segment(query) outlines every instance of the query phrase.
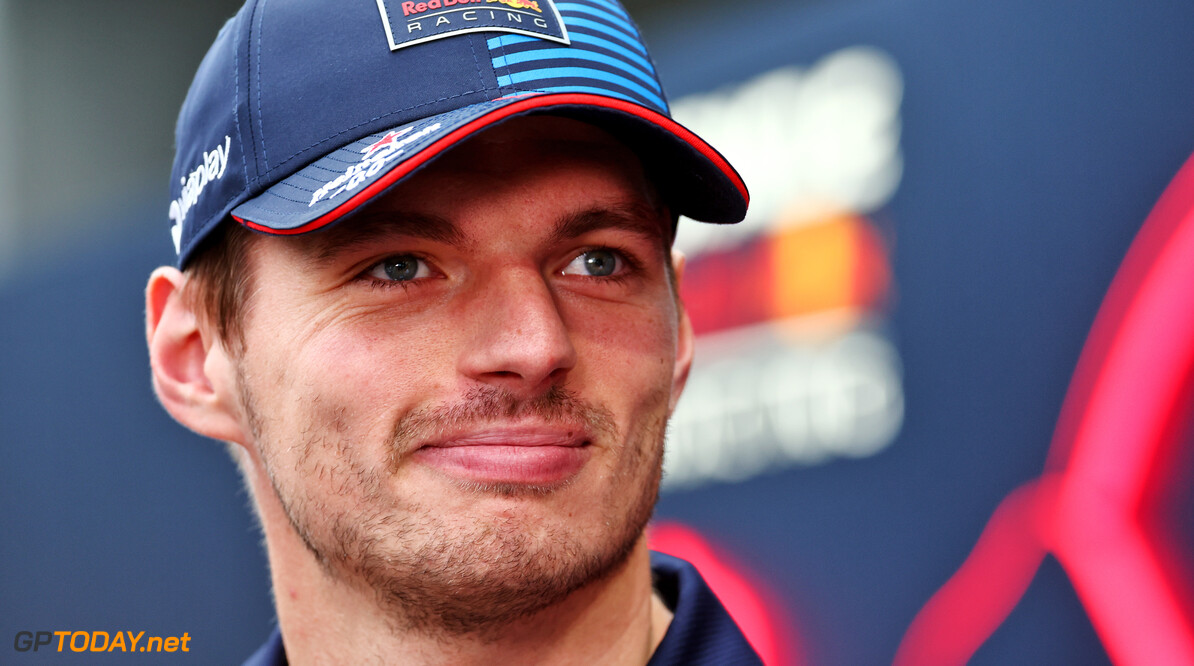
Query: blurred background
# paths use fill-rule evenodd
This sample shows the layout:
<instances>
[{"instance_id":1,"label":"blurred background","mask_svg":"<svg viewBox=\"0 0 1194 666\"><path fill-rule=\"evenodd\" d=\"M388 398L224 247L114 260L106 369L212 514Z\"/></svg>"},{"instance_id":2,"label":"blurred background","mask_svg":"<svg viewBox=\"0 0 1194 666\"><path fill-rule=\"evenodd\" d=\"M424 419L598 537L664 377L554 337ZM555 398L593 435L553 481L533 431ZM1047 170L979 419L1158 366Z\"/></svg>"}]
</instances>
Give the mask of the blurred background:
<instances>
[{"instance_id":1,"label":"blurred background","mask_svg":"<svg viewBox=\"0 0 1194 666\"><path fill-rule=\"evenodd\" d=\"M690 258L685 293L699 335L697 367L671 428L656 544L700 559L735 583L735 608L755 608L750 630L775 664L883 664L901 654L907 663L942 662L1088 664L1130 660L1132 638L1152 644L1148 627L1174 627L1177 651L1188 645L1194 473L1185 421L1190 395L1176 391L1163 442L1126 443L1152 452L1132 478L1148 478L1148 501L1124 505L1149 528L1134 544L1157 556L1163 603L1139 600L1129 586L1099 605L1116 571L1084 568L1090 559L1039 521L1050 505L1034 480L1064 477L1079 435L1057 424L1085 342L1132 241L1194 147L1194 3L1036 0L975 3L958 0L626 0L651 49L677 118L713 143L739 168L753 192L751 215L735 229L683 226L678 242ZM222 448L174 425L152 396L144 346L142 288L152 267L174 262L166 215L174 119L201 55L240 3L224 0L0 0L0 561L0 663L57 661L73 655L17 652L9 643L19 631L123 631L192 636L190 653L169 655L169 663L238 663L262 642L274 624L266 566L245 493ZM971 586L920 613L966 561ZM987 543L989 558L967 559L1000 506ZM95 663L129 663L127 656L88 654ZM1126 626L1123 613L1165 621ZM1080 389L1066 415L1081 412Z\"/></svg>"}]
</instances>

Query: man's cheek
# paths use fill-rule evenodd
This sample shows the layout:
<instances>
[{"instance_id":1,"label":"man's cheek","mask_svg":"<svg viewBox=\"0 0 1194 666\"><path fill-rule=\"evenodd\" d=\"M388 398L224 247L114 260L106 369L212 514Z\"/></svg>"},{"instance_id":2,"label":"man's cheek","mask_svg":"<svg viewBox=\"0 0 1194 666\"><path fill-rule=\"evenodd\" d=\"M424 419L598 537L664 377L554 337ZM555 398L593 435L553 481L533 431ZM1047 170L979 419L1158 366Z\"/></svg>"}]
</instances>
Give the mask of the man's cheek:
<instances>
[{"instance_id":1,"label":"man's cheek","mask_svg":"<svg viewBox=\"0 0 1194 666\"><path fill-rule=\"evenodd\" d=\"M416 334L406 334L375 323L369 326L327 333L303 351L296 361L304 366L308 375L319 378L319 387L324 391L355 395L367 400L372 396L417 395L441 382L436 379L454 369L460 346L454 335L443 333L436 328L429 328Z\"/></svg>"},{"instance_id":2,"label":"man's cheek","mask_svg":"<svg viewBox=\"0 0 1194 666\"><path fill-rule=\"evenodd\" d=\"M587 356L586 361L618 362L618 370L624 363L640 363L646 360L658 363L671 363L675 357L678 334L678 324L669 319L667 313L655 308L618 308L576 313L568 320L570 332L580 354Z\"/></svg>"}]
</instances>

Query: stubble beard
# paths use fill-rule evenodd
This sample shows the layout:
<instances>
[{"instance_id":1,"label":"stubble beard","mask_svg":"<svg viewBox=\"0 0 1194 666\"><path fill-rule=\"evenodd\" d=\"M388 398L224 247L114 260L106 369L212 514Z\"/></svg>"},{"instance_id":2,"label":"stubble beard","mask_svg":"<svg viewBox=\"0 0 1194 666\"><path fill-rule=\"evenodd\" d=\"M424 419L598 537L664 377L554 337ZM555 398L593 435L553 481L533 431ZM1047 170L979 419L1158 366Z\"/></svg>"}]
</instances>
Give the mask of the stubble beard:
<instances>
[{"instance_id":1,"label":"stubble beard","mask_svg":"<svg viewBox=\"0 0 1194 666\"><path fill-rule=\"evenodd\" d=\"M661 393L649 398L664 405L636 424L621 445L627 447L605 497L592 498L604 507L598 535L564 527L537 527L532 531L519 516L446 517L416 498L399 498L400 506L368 502L379 496L385 477L396 469L410 442L438 428L532 415L550 422L581 421L611 444L619 441L610 410L585 403L568 391L557 387L537 398L523 401L500 389L477 389L459 403L412 413L400 420L393 432L389 470L364 469L335 454L352 445L319 428L309 428L295 470L305 469L304 458L329 451L342 464L320 465L320 473L330 475L335 488L356 488L360 501L352 512L335 511L309 492L283 492L275 462L278 443L272 441L242 375L241 401L274 491L289 522L330 580L367 592L396 630L444 636L472 635L481 640L495 640L504 627L564 601L569 595L620 570L639 540L656 505L662 469L667 397ZM481 497L547 494L559 489L479 484L465 489ZM627 503L626 493L638 493Z\"/></svg>"}]
</instances>

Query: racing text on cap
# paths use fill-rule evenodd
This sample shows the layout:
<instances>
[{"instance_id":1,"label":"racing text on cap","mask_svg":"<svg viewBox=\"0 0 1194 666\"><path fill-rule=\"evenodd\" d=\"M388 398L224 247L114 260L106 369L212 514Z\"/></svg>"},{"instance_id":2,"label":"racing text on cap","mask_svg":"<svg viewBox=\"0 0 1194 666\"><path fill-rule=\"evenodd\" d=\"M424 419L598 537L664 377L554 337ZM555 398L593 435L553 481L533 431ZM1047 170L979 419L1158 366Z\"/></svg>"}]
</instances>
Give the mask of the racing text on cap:
<instances>
[{"instance_id":1,"label":"racing text on cap","mask_svg":"<svg viewBox=\"0 0 1194 666\"><path fill-rule=\"evenodd\" d=\"M566 28L552 0L376 0L391 51L433 40L470 32L507 32L537 37L565 44L570 44Z\"/></svg>"}]
</instances>

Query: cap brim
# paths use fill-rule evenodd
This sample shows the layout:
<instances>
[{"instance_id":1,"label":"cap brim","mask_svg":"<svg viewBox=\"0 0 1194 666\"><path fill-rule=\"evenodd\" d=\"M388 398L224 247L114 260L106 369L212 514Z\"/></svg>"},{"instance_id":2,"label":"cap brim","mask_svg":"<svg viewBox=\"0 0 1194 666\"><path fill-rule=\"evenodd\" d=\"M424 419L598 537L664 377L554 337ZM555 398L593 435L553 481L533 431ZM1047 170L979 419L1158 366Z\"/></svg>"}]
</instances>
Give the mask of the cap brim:
<instances>
[{"instance_id":1,"label":"cap brim","mask_svg":"<svg viewBox=\"0 0 1194 666\"><path fill-rule=\"evenodd\" d=\"M750 196L741 178L723 156L696 135L666 116L636 104L604 96L580 93L525 93L465 107L373 134L339 148L284 179L232 210L232 216L247 227L270 234L300 234L323 228L347 216L458 143L487 128L515 116L542 113L572 117L601 127L625 141L635 150L673 212L704 222L735 223L744 219Z\"/></svg>"}]
</instances>

